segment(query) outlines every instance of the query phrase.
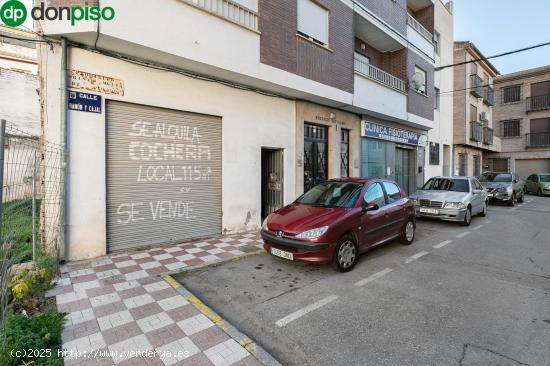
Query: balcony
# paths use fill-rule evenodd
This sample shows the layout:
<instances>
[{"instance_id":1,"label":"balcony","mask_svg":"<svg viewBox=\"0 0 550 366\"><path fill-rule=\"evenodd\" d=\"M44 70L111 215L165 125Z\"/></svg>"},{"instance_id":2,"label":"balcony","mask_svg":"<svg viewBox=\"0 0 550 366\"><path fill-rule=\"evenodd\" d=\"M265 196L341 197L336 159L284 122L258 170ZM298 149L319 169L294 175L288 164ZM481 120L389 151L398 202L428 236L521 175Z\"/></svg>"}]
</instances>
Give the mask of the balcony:
<instances>
[{"instance_id":1,"label":"balcony","mask_svg":"<svg viewBox=\"0 0 550 366\"><path fill-rule=\"evenodd\" d=\"M528 148L543 147L550 147L550 132L542 132L538 133L530 133L526 134L526 145Z\"/></svg>"},{"instance_id":2,"label":"balcony","mask_svg":"<svg viewBox=\"0 0 550 366\"><path fill-rule=\"evenodd\" d=\"M246 28L257 32L259 31L258 22L258 16L256 12L230 0L181 0L184 2L197 8Z\"/></svg>"},{"instance_id":3,"label":"balcony","mask_svg":"<svg viewBox=\"0 0 550 366\"><path fill-rule=\"evenodd\" d=\"M381 84L400 92L406 93L405 82L401 79L372 65L371 64L360 59L356 55L355 60L355 64L354 68L356 73Z\"/></svg>"},{"instance_id":4,"label":"balcony","mask_svg":"<svg viewBox=\"0 0 550 366\"><path fill-rule=\"evenodd\" d=\"M483 79L477 75L470 75L470 94L478 98L482 98L483 96Z\"/></svg>"},{"instance_id":5,"label":"balcony","mask_svg":"<svg viewBox=\"0 0 550 366\"><path fill-rule=\"evenodd\" d=\"M410 14L408 14L407 23L407 37L408 41L414 45L420 50L433 59L435 50L433 40L433 34L428 30Z\"/></svg>"},{"instance_id":6,"label":"balcony","mask_svg":"<svg viewBox=\"0 0 550 366\"><path fill-rule=\"evenodd\" d=\"M488 86L484 88L483 102L487 105L490 106L494 106L494 90L492 87Z\"/></svg>"},{"instance_id":7,"label":"balcony","mask_svg":"<svg viewBox=\"0 0 550 366\"><path fill-rule=\"evenodd\" d=\"M470 122L470 140L473 141L477 142L481 142L483 138L483 126L480 122L474 121L475 122Z\"/></svg>"},{"instance_id":8,"label":"balcony","mask_svg":"<svg viewBox=\"0 0 550 366\"><path fill-rule=\"evenodd\" d=\"M526 98L527 102L527 112L530 112L546 110L550 109L550 95L541 95L539 96L534 96Z\"/></svg>"},{"instance_id":9,"label":"balcony","mask_svg":"<svg viewBox=\"0 0 550 366\"><path fill-rule=\"evenodd\" d=\"M484 127L483 130L483 144L489 145L493 145L494 137L494 131L493 129L488 127Z\"/></svg>"}]
</instances>

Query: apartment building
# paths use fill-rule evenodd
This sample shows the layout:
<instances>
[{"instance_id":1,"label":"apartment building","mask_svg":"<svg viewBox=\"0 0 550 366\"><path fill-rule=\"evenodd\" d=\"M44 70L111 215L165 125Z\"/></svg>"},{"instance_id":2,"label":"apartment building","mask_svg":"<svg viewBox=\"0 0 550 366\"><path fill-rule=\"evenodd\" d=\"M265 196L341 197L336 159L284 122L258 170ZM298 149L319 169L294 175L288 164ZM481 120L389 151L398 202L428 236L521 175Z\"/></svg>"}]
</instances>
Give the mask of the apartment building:
<instances>
[{"instance_id":1,"label":"apartment building","mask_svg":"<svg viewBox=\"0 0 550 366\"><path fill-rule=\"evenodd\" d=\"M452 92L454 80L453 68L445 68L435 72L434 81L434 128L428 131L428 142L426 148L426 179L435 176L451 176L453 141L453 105L454 101ZM434 12L435 16L434 33L435 55L435 65L436 69L441 66L450 65L454 62L454 26L452 2L445 3L436 0Z\"/></svg>"},{"instance_id":2,"label":"apartment building","mask_svg":"<svg viewBox=\"0 0 550 366\"><path fill-rule=\"evenodd\" d=\"M501 151L501 139L494 134L493 112L494 100L494 93L493 80L500 73L489 61L485 60L483 55L472 42L454 42L454 64L464 63L454 67L454 124L453 128L454 132L453 140L454 146L454 174L464 176L479 176L485 169L482 164L484 155Z\"/></svg>"},{"instance_id":3,"label":"apartment building","mask_svg":"<svg viewBox=\"0 0 550 366\"><path fill-rule=\"evenodd\" d=\"M162 0L140 3L103 0L99 5L117 10L113 20L77 22L74 26L67 21L41 21L38 29L56 42L41 48L41 55L49 61L41 65L45 139L66 143L68 153L65 257L72 259L88 258L119 250L174 243L197 238L257 229L266 215L284 205L321 180L345 176L373 176L395 179L409 192L424 182L426 171L425 147L429 130L434 128L434 81L436 9L440 0L317 0L230 0ZM79 2L58 0L48 2L52 7ZM163 23L151 25L151 13Z\"/></svg>"},{"instance_id":4,"label":"apartment building","mask_svg":"<svg viewBox=\"0 0 550 366\"><path fill-rule=\"evenodd\" d=\"M550 172L550 66L546 66L498 76L494 82L496 94L496 100L494 108L495 134L502 139L502 148L500 152L487 154L484 164L490 169L496 171L514 171L524 179L535 173Z\"/></svg>"}]
</instances>

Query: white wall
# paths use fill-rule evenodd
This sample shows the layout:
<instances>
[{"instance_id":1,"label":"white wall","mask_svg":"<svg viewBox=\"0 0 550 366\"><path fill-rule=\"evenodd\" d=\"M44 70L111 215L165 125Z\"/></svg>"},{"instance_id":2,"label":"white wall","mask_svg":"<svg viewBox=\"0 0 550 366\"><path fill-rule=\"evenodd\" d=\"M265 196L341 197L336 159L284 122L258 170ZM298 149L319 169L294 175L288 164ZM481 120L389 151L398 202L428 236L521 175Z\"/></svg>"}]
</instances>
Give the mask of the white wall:
<instances>
[{"instance_id":1,"label":"white wall","mask_svg":"<svg viewBox=\"0 0 550 366\"><path fill-rule=\"evenodd\" d=\"M426 179L438 175L443 175L443 165L445 160L444 153L444 145L451 146L449 159L452 163L453 129L453 93L447 93L454 89L454 79L453 68L448 68L435 72L434 86L440 89L443 93L440 97L440 109L434 111L434 128L428 132L428 141L440 143L440 165L429 165L429 144L426 149ZM434 27L436 31L440 33L440 55L435 56L436 66L449 65L454 62L454 54L453 49L454 45L453 16L443 4L439 1L434 2L435 7L434 11L435 21ZM451 175L453 171L450 167Z\"/></svg>"},{"instance_id":2,"label":"white wall","mask_svg":"<svg viewBox=\"0 0 550 366\"><path fill-rule=\"evenodd\" d=\"M285 204L295 199L294 183L295 146L294 127L295 106L293 101L261 95L165 72L160 72L78 49L70 49L70 68L113 77L124 81L124 97L103 95L104 98L213 115L222 116L223 156L223 174L222 178L223 214L222 227L228 233L259 227L261 213L260 200L261 146L285 148ZM105 131L105 115L70 111L69 116L70 165L69 170L69 250L67 255L70 260L94 257L104 254L106 249ZM59 118L59 107L51 106L49 116L50 120ZM59 130L55 128L49 132L55 135Z\"/></svg>"},{"instance_id":3,"label":"white wall","mask_svg":"<svg viewBox=\"0 0 550 366\"><path fill-rule=\"evenodd\" d=\"M434 54L434 45L425 38L411 26L407 24L407 40L431 58L433 58Z\"/></svg>"},{"instance_id":4,"label":"white wall","mask_svg":"<svg viewBox=\"0 0 550 366\"><path fill-rule=\"evenodd\" d=\"M379 113L391 117L403 120L407 120L407 98L406 94L401 93L362 76L356 74L354 78L355 92L353 105L360 108L363 108L371 112Z\"/></svg>"}]
</instances>

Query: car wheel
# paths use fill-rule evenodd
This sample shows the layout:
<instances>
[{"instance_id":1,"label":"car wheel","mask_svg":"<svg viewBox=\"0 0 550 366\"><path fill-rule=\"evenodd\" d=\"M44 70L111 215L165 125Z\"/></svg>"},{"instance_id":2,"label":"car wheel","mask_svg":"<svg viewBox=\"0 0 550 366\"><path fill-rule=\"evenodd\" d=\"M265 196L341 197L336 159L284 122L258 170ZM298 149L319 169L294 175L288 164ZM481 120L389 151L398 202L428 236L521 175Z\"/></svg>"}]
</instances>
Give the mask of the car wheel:
<instances>
[{"instance_id":1,"label":"car wheel","mask_svg":"<svg viewBox=\"0 0 550 366\"><path fill-rule=\"evenodd\" d=\"M470 226L472 217L471 207L468 207L462 224L465 226Z\"/></svg>"},{"instance_id":2,"label":"car wheel","mask_svg":"<svg viewBox=\"0 0 550 366\"><path fill-rule=\"evenodd\" d=\"M512 206L514 206L516 201L516 197L515 193L513 193L512 198L511 198L509 202L508 200L508 206L514 207Z\"/></svg>"},{"instance_id":3,"label":"car wheel","mask_svg":"<svg viewBox=\"0 0 550 366\"><path fill-rule=\"evenodd\" d=\"M524 193L522 193L520 197L517 198L517 202L519 203L523 203L524 201Z\"/></svg>"},{"instance_id":4,"label":"car wheel","mask_svg":"<svg viewBox=\"0 0 550 366\"><path fill-rule=\"evenodd\" d=\"M402 234L400 238L400 242L405 245L409 245L413 243L415 236L415 226L413 220L409 220L404 227L403 230Z\"/></svg>"},{"instance_id":5,"label":"car wheel","mask_svg":"<svg viewBox=\"0 0 550 366\"><path fill-rule=\"evenodd\" d=\"M482 212L480 214L481 217L486 217L488 212L488 203L486 202L485 201L484 206Z\"/></svg>"},{"instance_id":6,"label":"car wheel","mask_svg":"<svg viewBox=\"0 0 550 366\"><path fill-rule=\"evenodd\" d=\"M337 271L342 272L347 272L351 270L355 265L357 261L358 255L357 243L353 237L349 235L345 235L337 243L333 257L332 267Z\"/></svg>"}]
</instances>

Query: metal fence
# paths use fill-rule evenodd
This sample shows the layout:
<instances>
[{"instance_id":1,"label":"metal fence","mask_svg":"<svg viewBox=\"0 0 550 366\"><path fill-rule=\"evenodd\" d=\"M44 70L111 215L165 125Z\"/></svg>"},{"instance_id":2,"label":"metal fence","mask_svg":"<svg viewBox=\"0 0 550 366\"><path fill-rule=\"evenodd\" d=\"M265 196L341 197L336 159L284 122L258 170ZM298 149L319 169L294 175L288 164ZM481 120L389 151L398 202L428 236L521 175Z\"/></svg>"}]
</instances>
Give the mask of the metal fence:
<instances>
[{"instance_id":1,"label":"metal fence","mask_svg":"<svg viewBox=\"0 0 550 366\"><path fill-rule=\"evenodd\" d=\"M0 330L3 334L9 298L10 269L15 264L34 261L43 255L51 256L57 272L63 231L64 188L62 167L64 159L62 147L19 129L9 122L1 121L0 128L0 179L2 183L0 191Z\"/></svg>"}]
</instances>

